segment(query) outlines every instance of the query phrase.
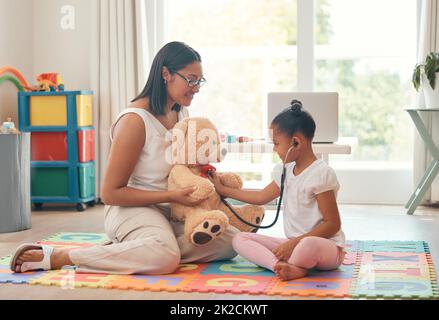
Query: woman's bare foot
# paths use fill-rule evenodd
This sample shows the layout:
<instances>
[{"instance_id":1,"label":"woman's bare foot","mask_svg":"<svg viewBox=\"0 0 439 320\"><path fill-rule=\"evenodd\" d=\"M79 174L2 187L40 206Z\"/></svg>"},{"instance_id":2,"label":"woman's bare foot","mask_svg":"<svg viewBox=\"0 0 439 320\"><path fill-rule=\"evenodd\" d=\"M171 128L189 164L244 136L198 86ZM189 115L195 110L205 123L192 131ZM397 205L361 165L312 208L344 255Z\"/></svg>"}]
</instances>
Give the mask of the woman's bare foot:
<instances>
[{"instance_id":1,"label":"woman's bare foot","mask_svg":"<svg viewBox=\"0 0 439 320\"><path fill-rule=\"evenodd\" d=\"M70 259L69 254L70 249L55 249L50 257L51 269L60 269L64 266L69 265L73 265L73 263ZM16 263L15 272L20 273L21 271L21 265L25 262L37 262L42 261L44 257L43 252L40 248L39 250L29 250L22 253L17 259Z\"/></svg>"},{"instance_id":2,"label":"woman's bare foot","mask_svg":"<svg viewBox=\"0 0 439 320\"><path fill-rule=\"evenodd\" d=\"M287 263L282 261L280 261L274 266L274 271L278 277L282 280L286 281L287 280L292 280L300 278L305 277L307 273L307 269L304 269Z\"/></svg>"}]
</instances>

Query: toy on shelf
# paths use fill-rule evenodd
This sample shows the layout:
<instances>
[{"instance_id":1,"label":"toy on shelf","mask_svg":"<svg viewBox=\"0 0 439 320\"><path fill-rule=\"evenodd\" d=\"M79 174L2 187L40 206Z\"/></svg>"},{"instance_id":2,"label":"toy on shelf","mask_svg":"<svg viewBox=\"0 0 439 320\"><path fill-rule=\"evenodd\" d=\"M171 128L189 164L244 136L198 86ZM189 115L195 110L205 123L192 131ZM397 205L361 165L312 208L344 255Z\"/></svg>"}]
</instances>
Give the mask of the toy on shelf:
<instances>
[{"instance_id":1,"label":"toy on shelf","mask_svg":"<svg viewBox=\"0 0 439 320\"><path fill-rule=\"evenodd\" d=\"M47 92L64 91L64 82L61 76L57 73L42 73L37 76L37 85L30 86L24 77L19 71L14 68L8 66L6 67L0 68L0 84L6 81L10 81L13 82L19 91L23 91L40 92L40 91Z\"/></svg>"},{"instance_id":2,"label":"toy on shelf","mask_svg":"<svg viewBox=\"0 0 439 320\"><path fill-rule=\"evenodd\" d=\"M228 134L224 132L220 132L219 134L220 138L220 142L223 143L225 143L227 138L227 136Z\"/></svg>"},{"instance_id":3,"label":"toy on shelf","mask_svg":"<svg viewBox=\"0 0 439 320\"><path fill-rule=\"evenodd\" d=\"M64 91L64 83L62 77L57 73L44 73L37 76L37 83L38 81L37 89L39 90L31 90L34 91L44 91L49 92L60 91Z\"/></svg>"},{"instance_id":4,"label":"toy on shelf","mask_svg":"<svg viewBox=\"0 0 439 320\"><path fill-rule=\"evenodd\" d=\"M262 139L256 139L251 137L245 136L241 136L230 134L226 132L222 132L221 134L220 132L220 139L221 143L241 143L252 142L258 140L264 140Z\"/></svg>"},{"instance_id":5,"label":"toy on shelf","mask_svg":"<svg viewBox=\"0 0 439 320\"><path fill-rule=\"evenodd\" d=\"M237 139L238 142L240 143L249 142L253 141L253 138L245 136L239 136Z\"/></svg>"},{"instance_id":6,"label":"toy on shelf","mask_svg":"<svg viewBox=\"0 0 439 320\"><path fill-rule=\"evenodd\" d=\"M0 134L19 134L19 132L16 128L14 123L10 117L8 117L6 121L0 126Z\"/></svg>"}]
</instances>

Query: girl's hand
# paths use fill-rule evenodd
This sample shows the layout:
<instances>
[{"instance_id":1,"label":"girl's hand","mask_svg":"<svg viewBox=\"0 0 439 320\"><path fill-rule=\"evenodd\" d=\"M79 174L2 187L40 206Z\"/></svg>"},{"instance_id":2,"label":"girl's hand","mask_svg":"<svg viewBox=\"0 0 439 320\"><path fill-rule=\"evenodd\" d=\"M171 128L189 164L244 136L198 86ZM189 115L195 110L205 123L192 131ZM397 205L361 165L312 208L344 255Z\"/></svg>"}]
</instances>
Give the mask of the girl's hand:
<instances>
[{"instance_id":1,"label":"girl's hand","mask_svg":"<svg viewBox=\"0 0 439 320\"><path fill-rule=\"evenodd\" d=\"M216 192L220 194L221 195L223 195L225 186L223 185L215 171L210 171L208 175L209 180L212 182L215 188Z\"/></svg>"},{"instance_id":2,"label":"girl's hand","mask_svg":"<svg viewBox=\"0 0 439 320\"><path fill-rule=\"evenodd\" d=\"M192 187L188 187L179 189L172 191L171 192L171 201L169 202L175 202L188 206L195 206L205 200L203 199L195 200L189 196L193 193L193 192L197 190L197 187L193 186Z\"/></svg>"},{"instance_id":3,"label":"girl's hand","mask_svg":"<svg viewBox=\"0 0 439 320\"><path fill-rule=\"evenodd\" d=\"M287 262L288 262L289 257L290 258L295 247L298 243L298 241L294 239L291 239L282 244L276 248L272 250L273 254L277 257L277 259Z\"/></svg>"}]
</instances>

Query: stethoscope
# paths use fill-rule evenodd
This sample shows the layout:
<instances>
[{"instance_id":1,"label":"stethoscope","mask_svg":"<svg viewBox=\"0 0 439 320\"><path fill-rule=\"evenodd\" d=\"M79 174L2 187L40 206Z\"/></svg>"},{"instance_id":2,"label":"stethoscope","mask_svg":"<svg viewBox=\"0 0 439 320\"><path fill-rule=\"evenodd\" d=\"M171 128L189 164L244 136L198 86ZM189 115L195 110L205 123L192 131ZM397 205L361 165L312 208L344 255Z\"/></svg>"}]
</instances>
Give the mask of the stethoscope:
<instances>
[{"instance_id":1,"label":"stethoscope","mask_svg":"<svg viewBox=\"0 0 439 320\"><path fill-rule=\"evenodd\" d=\"M277 205L277 209L275 218L271 224L264 226L256 225L252 223L247 221L237 214L223 196L221 196L221 200L230 210L240 221L250 226L257 228L267 229L275 225L279 217L282 200L284 191L286 175L286 161L290 152L296 147L297 147L298 143L297 141L293 140L293 144L288 150L284 159L283 164L283 168L281 177L281 181L280 192L279 201Z\"/></svg>"}]
</instances>

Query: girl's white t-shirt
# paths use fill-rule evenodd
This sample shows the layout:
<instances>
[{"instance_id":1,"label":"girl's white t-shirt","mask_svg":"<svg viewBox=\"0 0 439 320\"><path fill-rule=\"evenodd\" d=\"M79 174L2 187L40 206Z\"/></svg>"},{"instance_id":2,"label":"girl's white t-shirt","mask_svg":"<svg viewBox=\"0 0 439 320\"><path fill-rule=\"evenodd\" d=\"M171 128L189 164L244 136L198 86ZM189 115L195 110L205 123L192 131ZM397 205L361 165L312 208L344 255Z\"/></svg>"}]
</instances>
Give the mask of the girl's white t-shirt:
<instances>
[{"instance_id":1,"label":"girl's white t-shirt","mask_svg":"<svg viewBox=\"0 0 439 320\"><path fill-rule=\"evenodd\" d=\"M323 217L318 207L316 195L330 190L334 191L336 198L340 187L334 170L319 158L297 176L293 173L295 162L286 164L286 175L284 187L283 202L284 206L283 215L285 235L289 238L297 237L307 233L323 222ZM345 237L344 233L341 229L329 240L333 240L337 246L345 248ZM281 177L283 169L282 163L275 166L273 170L273 179L280 188L281 184Z\"/></svg>"}]
</instances>

